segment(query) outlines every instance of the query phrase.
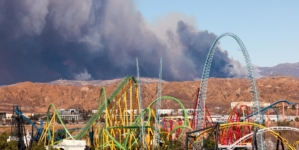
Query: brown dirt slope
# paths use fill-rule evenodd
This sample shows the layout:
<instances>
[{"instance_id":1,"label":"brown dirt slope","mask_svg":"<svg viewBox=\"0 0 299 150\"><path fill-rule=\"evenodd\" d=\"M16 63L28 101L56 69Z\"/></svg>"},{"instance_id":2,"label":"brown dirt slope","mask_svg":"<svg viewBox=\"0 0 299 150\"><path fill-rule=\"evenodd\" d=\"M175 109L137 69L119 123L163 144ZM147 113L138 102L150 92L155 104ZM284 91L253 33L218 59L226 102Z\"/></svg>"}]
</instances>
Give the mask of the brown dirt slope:
<instances>
[{"instance_id":1,"label":"brown dirt slope","mask_svg":"<svg viewBox=\"0 0 299 150\"><path fill-rule=\"evenodd\" d=\"M83 85L81 86L69 85L42 84L38 83L24 82L12 85L0 87L0 111L7 111L12 109L11 104L16 104L21 105L23 110L33 112L46 112L48 104L52 103L59 108L68 108L73 107L83 109L97 109L97 100L99 95L100 87L91 85ZM207 95L207 104L210 109L212 109L217 106L230 108L230 102L235 101L251 101L249 81L245 79L233 79L211 78L209 81ZM267 102L274 102L281 99L286 99L295 102L299 102L299 78L276 76L269 77L264 77L257 80L260 101ZM162 95L173 96L182 101L186 108L193 108L196 91L200 85L200 81L185 81L183 82L163 82L162 87ZM157 82L142 84L142 92L144 104L146 106L153 100L156 98L157 92ZM179 105L169 100L162 102L162 108L179 108ZM119 82L106 85L108 95L112 92Z\"/></svg>"}]
</instances>

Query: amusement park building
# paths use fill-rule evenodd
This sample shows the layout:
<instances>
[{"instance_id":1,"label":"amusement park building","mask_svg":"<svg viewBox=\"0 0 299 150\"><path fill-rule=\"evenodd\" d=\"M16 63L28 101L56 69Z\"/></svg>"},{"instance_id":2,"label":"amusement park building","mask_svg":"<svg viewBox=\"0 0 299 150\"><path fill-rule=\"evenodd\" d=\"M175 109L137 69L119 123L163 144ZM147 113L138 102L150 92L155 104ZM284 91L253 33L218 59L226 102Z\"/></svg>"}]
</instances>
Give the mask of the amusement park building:
<instances>
[{"instance_id":1,"label":"amusement park building","mask_svg":"<svg viewBox=\"0 0 299 150\"><path fill-rule=\"evenodd\" d=\"M80 113L79 113L80 111L76 109L59 109L58 113L59 113L62 119L65 119L70 121L72 120L77 121L81 119Z\"/></svg>"},{"instance_id":2,"label":"amusement park building","mask_svg":"<svg viewBox=\"0 0 299 150\"><path fill-rule=\"evenodd\" d=\"M71 121L72 120L76 121L80 120L80 116L78 115L60 115L62 119L65 119Z\"/></svg>"}]
</instances>

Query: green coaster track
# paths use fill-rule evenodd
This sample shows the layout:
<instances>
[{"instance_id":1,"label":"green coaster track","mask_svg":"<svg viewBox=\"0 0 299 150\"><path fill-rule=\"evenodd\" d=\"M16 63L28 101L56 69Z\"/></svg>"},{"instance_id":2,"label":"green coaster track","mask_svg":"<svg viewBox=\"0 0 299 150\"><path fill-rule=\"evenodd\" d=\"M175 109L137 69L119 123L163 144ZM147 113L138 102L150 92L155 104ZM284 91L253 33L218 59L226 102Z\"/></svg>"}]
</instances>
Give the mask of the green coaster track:
<instances>
[{"instance_id":1,"label":"green coaster track","mask_svg":"<svg viewBox=\"0 0 299 150\"><path fill-rule=\"evenodd\" d=\"M153 111L151 107L158 101L171 100L179 104L183 112L183 116L184 120L182 125L174 128L170 133L171 134L175 132L179 128L192 130L190 126L187 113L182 103L177 99L173 97L169 96L163 96L160 98L158 98L151 102L144 110L140 112L134 120L132 124L128 126L108 126L106 125L102 128L99 127L101 125L98 125L98 130L99 130L98 135L94 135L100 139L103 138L103 134L105 133L116 148L122 149L126 149L131 148L139 144L140 138L142 138L144 133L142 132L138 132L143 126L145 130L150 129L160 135L161 140L165 141L166 137L161 134L160 130L154 127L154 124L148 124L154 116L156 122L155 114L152 114ZM125 77L118 87L113 91L111 95L107 99L105 87L101 88L99 96L98 105L98 111L88 120L86 124L76 135L72 135L67 128L59 114L54 104L49 104L47 112L47 118L44 130L44 137L43 135L39 142L40 143L47 138L47 141L53 141L50 143L48 142L47 145L55 145L61 141L54 141L54 137L53 130L51 134L50 126L54 124L51 122L53 117L58 119L61 124L67 135L67 139L77 140L81 140L85 137L92 126L96 124L102 113L110 106L111 106L113 101L114 101L118 94L122 92L130 80L133 82L133 87L137 86L138 84L137 80L133 77ZM125 129L130 129L128 134L133 134L137 137L129 144L128 145L129 137L128 135L125 140L121 143L117 141L115 137L112 136L108 131L116 128L121 129L127 128ZM98 148L101 149L113 146L108 143L104 143L100 140ZM148 116L147 120L145 120L143 125L141 123L141 116ZM179 138L182 136L183 132L181 132ZM53 109L51 113L51 108ZM130 145L131 147L127 146Z\"/></svg>"}]
</instances>

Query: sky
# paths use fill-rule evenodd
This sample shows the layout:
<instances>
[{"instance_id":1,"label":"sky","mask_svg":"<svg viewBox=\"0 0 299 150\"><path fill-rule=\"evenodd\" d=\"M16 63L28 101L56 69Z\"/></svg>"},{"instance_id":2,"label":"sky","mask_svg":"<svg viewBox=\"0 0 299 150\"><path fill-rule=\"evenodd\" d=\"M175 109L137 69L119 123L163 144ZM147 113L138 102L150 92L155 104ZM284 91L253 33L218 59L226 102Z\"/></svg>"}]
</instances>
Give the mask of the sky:
<instances>
[{"instance_id":1,"label":"sky","mask_svg":"<svg viewBox=\"0 0 299 150\"><path fill-rule=\"evenodd\" d=\"M293 63L298 62L297 57L299 52L298 45L298 26L299 2L293 1L272 1L268 3L264 1L200 1L190 0L186 1L170 0L157 1L153 0L60 0L0 0L0 85L7 85L25 81L38 82L48 82L60 79L75 80L106 80L131 76L136 76L136 57L138 57L141 77L157 78L159 73L159 58L163 58L163 68L162 79L168 81L177 81L196 80L201 78L207 55L213 43L221 33L230 32L236 34L243 42L247 48L256 76L260 77L258 67L269 67L288 62ZM231 37L224 37L220 42L213 57L209 73L210 77L227 78L246 77L248 74L243 56L237 43Z\"/></svg>"},{"instance_id":2,"label":"sky","mask_svg":"<svg viewBox=\"0 0 299 150\"><path fill-rule=\"evenodd\" d=\"M178 0L136 0L135 2L137 7L141 12L146 21L150 23L155 23L155 21L171 13L178 13L183 14L194 19L199 30L207 30L214 33L219 36L221 33L230 32L239 36L245 45L247 49L253 64L262 67L270 67L282 63L292 63L299 62L299 47L297 43L299 42L299 8L299 1L292 0L286 1L268 1L260 1L256 0L252 1L236 1L231 0L227 1L213 0L206 1L196 0L190 0L186 1ZM221 40L220 46L229 52L229 56L244 63L244 60L239 47L232 38L227 37Z\"/></svg>"}]
</instances>

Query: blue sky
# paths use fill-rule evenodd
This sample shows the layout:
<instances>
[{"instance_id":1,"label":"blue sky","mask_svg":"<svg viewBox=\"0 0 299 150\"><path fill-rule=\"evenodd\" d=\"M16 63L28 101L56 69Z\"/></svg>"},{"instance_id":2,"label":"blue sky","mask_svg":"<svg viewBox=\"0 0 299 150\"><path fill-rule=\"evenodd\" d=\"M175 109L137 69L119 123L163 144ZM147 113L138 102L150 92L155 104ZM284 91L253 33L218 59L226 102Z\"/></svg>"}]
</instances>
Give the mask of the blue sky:
<instances>
[{"instance_id":1,"label":"blue sky","mask_svg":"<svg viewBox=\"0 0 299 150\"><path fill-rule=\"evenodd\" d=\"M216 34L217 35L227 32L231 32L239 36L245 45L250 55L252 63L258 66L265 67L274 66L280 63L292 63L299 62L299 47L297 43L299 42L299 1L292 0L288 1L231 1L218 1L212 0L208 1L190 0L186 1L180 0L135 0L137 9L141 12L144 18L147 22L152 23L156 20L170 13L180 13L193 18L196 20L197 26L200 30L207 30ZM232 38L226 37L219 42L221 42L220 46L229 53L230 57L240 61L245 62L239 47Z\"/></svg>"}]
</instances>

